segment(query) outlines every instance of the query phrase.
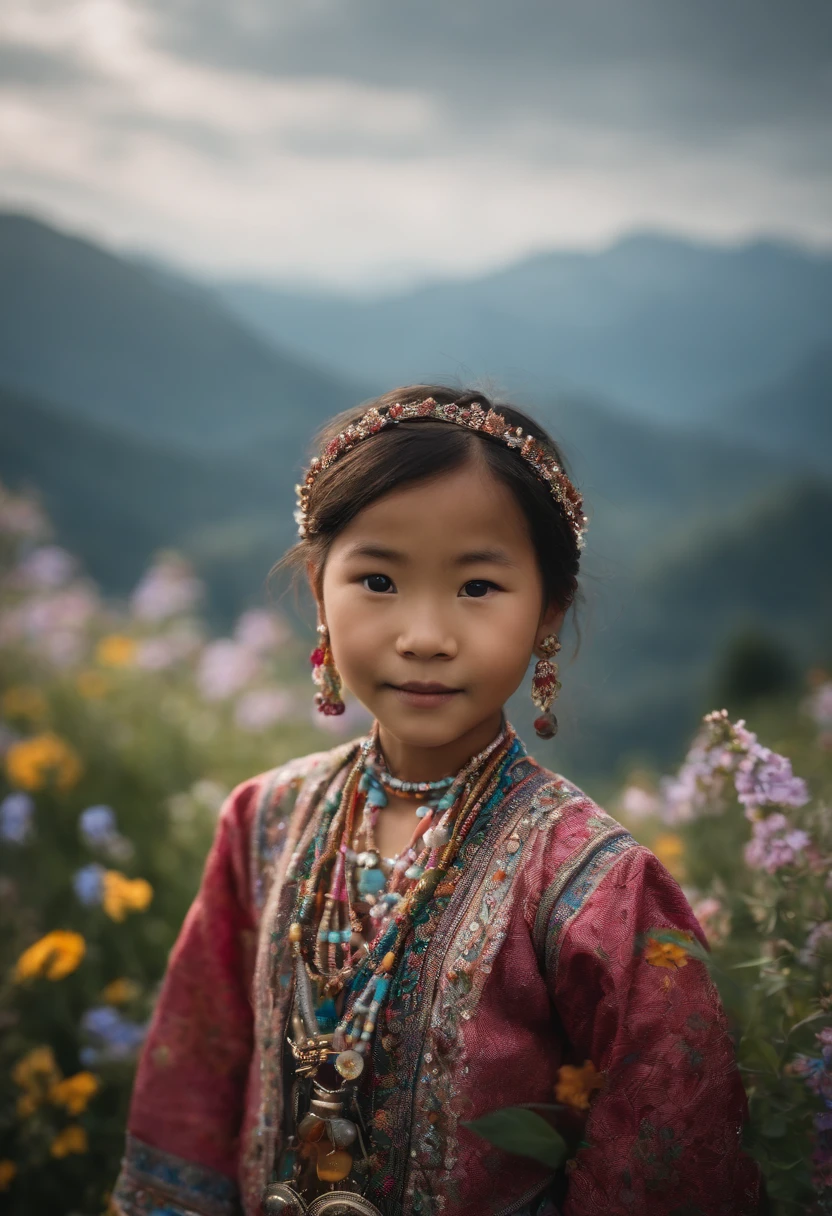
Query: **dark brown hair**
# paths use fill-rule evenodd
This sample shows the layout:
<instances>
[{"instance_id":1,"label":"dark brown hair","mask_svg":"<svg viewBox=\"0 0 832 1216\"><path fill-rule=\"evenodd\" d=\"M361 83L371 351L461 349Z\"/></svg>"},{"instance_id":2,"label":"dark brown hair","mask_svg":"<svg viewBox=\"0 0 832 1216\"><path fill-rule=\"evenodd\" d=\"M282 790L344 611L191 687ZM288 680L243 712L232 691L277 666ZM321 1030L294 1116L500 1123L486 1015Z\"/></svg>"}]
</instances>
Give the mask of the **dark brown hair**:
<instances>
[{"instance_id":1,"label":"dark brown hair","mask_svg":"<svg viewBox=\"0 0 832 1216\"><path fill-rule=\"evenodd\" d=\"M367 506L397 488L459 468L469 460L478 446L491 472L511 490L524 515L540 567L546 604L566 609L575 601L578 586L579 548L564 513L546 485L519 454L488 435L438 421L413 419L395 425L357 444L317 478L310 503L310 515L314 520L314 535L294 546L282 561L297 567L311 565L320 575L333 539ZM317 437L317 451L374 406L383 412L396 402L409 403L432 397L440 404L477 405L500 412L512 426L519 426L543 443L564 470L563 456L552 439L539 425L515 407L490 401L483 393L432 385L416 385L400 388L333 418Z\"/></svg>"}]
</instances>

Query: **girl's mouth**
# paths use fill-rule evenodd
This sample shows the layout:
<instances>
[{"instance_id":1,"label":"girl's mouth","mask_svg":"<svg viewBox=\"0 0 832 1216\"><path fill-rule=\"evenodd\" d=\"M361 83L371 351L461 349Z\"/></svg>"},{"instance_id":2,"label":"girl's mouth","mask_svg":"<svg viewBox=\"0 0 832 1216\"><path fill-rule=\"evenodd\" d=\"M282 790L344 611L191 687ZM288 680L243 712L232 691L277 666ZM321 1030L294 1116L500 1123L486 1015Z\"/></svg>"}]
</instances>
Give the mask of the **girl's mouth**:
<instances>
[{"instance_id":1,"label":"girl's mouth","mask_svg":"<svg viewBox=\"0 0 832 1216\"><path fill-rule=\"evenodd\" d=\"M425 709L437 708L446 704L463 690L446 686L436 682L428 682L411 681L398 685L388 685L397 695L401 701L410 706Z\"/></svg>"}]
</instances>

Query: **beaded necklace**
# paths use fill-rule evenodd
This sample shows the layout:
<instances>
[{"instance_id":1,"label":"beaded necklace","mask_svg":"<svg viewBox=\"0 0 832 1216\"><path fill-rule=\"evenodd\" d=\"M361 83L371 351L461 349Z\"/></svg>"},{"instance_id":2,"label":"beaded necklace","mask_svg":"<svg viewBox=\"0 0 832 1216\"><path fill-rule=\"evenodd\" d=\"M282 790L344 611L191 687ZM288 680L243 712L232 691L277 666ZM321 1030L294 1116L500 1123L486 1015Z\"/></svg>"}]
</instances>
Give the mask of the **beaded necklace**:
<instances>
[{"instance_id":1,"label":"beaded necklace","mask_svg":"<svg viewBox=\"0 0 832 1216\"><path fill-rule=\"evenodd\" d=\"M455 884L459 871L452 866L483 805L494 793L516 735L506 723L496 738L455 776L436 782L403 782L389 774L378 749L377 725L361 746L324 836L317 839L307 879L301 881L289 935L294 958L295 998L289 1043L298 1077L313 1081L313 1096L306 1113L298 1121L289 1143L299 1152L293 1182L274 1183L263 1198L267 1213L306 1212L304 1196L326 1184L342 1183L343 1211L371 1213L377 1210L345 1182L354 1165L350 1147L358 1137L365 1160L368 1156L360 1128L343 1115L348 1101L359 1115L354 1086L363 1072L381 1008L413 922L441 882L445 892ZM383 803L376 791L385 789L420 799L422 815L408 847L385 872L372 832ZM353 906L359 901L370 904L370 915L382 921L371 946L363 940L361 919ZM286 878L295 878L301 857L295 853ZM334 1000L343 992L343 1008L338 1019ZM315 984L323 1001L316 1009ZM361 852L352 848L353 841L364 843ZM331 1032L322 1028L324 1020L335 1026Z\"/></svg>"}]
</instances>

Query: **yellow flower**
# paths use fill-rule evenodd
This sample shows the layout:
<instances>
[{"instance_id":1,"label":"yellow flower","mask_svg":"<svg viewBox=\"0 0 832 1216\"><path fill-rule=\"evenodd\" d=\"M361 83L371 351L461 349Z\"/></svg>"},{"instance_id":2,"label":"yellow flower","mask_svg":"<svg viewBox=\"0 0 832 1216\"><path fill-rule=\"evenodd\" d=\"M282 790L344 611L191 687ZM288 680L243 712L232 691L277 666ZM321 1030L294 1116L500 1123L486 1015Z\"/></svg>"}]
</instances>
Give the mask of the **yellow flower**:
<instances>
[{"instance_id":1,"label":"yellow flower","mask_svg":"<svg viewBox=\"0 0 832 1216\"><path fill-rule=\"evenodd\" d=\"M685 849L684 841L679 835L672 833L663 833L656 838L652 847L654 853L666 868L677 878L682 877L684 873L684 866L682 860Z\"/></svg>"},{"instance_id":2,"label":"yellow flower","mask_svg":"<svg viewBox=\"0 0 832 1216\"><path fill-rule=\"evenodd\" d=\"M51 980L59 980L73 972L79 965L86 951L86 943L81 935L72 931L57 930L49 933L29 947L20 957L16 965L15 978L17 982L43 976Z\"/></svg>"},{"instance_id":3,"label":"yellow flower","mask_svg":"<svg viewBox=\"0 0 832 1216\"><path fill-rule=\"evenodd\" d=\"M31 686L20 685L11 687L4 691L0 704L4 715L9 718L24 718L35 722L40 721L46 716L48 709L48 702L40 690Z\"/></svg>"},{"instance_id":4,"label":"yellow flower","mask_svg":"<svg viewBox=\"0 0 832 1216\"><path fill-rule=\"evenodd\" d=\"M60 1075L52 1048L48 1044L33 1049L18 1061L12 1071L12 1078L15 1084L21 1088L29 1088L44 1080L50 1084L59 1079Z\"/></svg>"},{"instance_id":5,"label":"yellow flower","mask_svg":"<svg viewBox=\"0 0 832 1216\"><path fill-rule=\"evenodd\" d=\"M136 640L126 635L118 634L110 634L101 639L96 648L96 659L101 665L111 667L127 667L133 662L137 646Z\"/></svg>"},{"instance_id":6,"label":"yellow flower","mask_svg":"<svg viewBox=\"0 0 832 1216\"><path fill-rule=\"evenodd\" d=\"M91 1099L99 1089L99 1081L91 1072L82 1071L57 1083L50 1091L49 1097L52 1104L64 1106L70 1115L79 1115L85 1111Z\"/></svg>"},{"instance_id":7,"label":"yellow flower","mask_svg":"<svg viewBox=\"0 0 832 1216\"><path fill-rule=\"evenodd\" d=\"M103 890L102 905L106 914L115 921L123 921L129 911L144 911L149 905L153 897L153 890L149 882L142 878L130 879L118 871L105 871L103 878Z\"/></svg>"},{"instance_id":8,"label":"yellow flower","mask_svg":"<svg viewBox=\"0 0 832 1216\"><path fill-rule=\"evenodd\" d=\"M680 945L673 942L660 942L650 936L646 943L644 957L647 963L658 968L679 969L687 965L689 957L687 951ZM692 935L685 933L679 933L679 937L691 942L693 941Z\"/></svg>"},{"instance_id":9,"label":"yellow flower","mask_svg":"<svg viewBox=\"0 0 832 1216\"><path fill-rule=\"evenodd\" d=\"M69 744L51 731L16 743L8 749L5 762L7 774L12 785L29 790L41 789L52 778L60 790L68 790L76 784L82 774L82 765L78 756Z\"/></svg>"},{"instance_id":10,"label":"yellow flower","mask_svg":"<svg viewBox=\"0 0 832 1216\"><path fill-rule=\"evenodd\" d=\"M79 673L76 677L76 686L81 696L89 700L101 700L106 694L109 688L107 678L101 673L94 670L86 670Z\"/></svg>"},{"instance_id":11,"label":"yellow flower","mask_svg":"<svg viewBox=\"0 0 832 1216\"><path fill-rule=\"evenodd\" d=\"M71 1124L62 1130L53 1141L50 1149L51 1155L57 1158L63 1158L72 1153L82 1154L88 1151L88 1138L85 1129L77 1124Z\"/></svg>"},{"instance_id":12,"label":"yellow flower","mask_svg":"<svg viewBox=\"0 0 832 1216\"><path fill-rule=\"evenodd\" d=\"M115 1005L122 1005L127 1004L136 998L140 990L136 983L126 978L117 978L106 985L101 994L101 998L106 1004Z\"/></svg>"},{"instance_id":13,"label":"yellow flower","mask_svg":"<svg viewBox=\"0 0 832 1216\"><path fill-rule=\"evenodd\" d=\"M14 1162L8 1159L2 1159L0 1162L0 1192L8 1190L13 1180L17 1173L17 1168Z\"/></svg>"},{"instance_id":14,"label":"yellow flower","mask_svg":"<svg viewBox=\"0 0 832 1216\"><path fill-rule=\"evenodd\" d=\"M51 1046L41 1046L33 1049L18 1061L12 1071L12 1079L17 1086L25 1091L17 1100L17 1114L20 1119L28 1119L47 1098L50 1092L61 1079L61 1073L58 1068Z\"/></svg>"},{"instance_id":15,"label":"yellow flower","mask_svg":"<svg viewBox=\"0 0 832 1216\"><path fill-rule=\"evenodd\" d=\"M563 1065L558 1070L555 1094L557 1101L573 1107L574 1109L583 1111L588 1110L592 1093L603 1087L603 1074L597 1071L591 1061L587 1059L581 1067Z\"/></svg>"}]
</instances>

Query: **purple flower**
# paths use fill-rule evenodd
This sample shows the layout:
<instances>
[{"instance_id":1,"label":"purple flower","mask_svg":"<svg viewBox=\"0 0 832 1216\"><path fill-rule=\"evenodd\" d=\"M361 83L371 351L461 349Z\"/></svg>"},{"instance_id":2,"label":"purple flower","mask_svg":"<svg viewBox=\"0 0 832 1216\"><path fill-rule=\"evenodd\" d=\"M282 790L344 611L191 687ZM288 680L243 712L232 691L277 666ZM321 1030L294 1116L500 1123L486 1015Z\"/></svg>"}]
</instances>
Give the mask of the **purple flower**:
<instances>
[{"instance_id":1,"label":"purple flower","mask_svg":"<svg viewBox=\"0 0 832 1216\"><path fill-rule=\"evenodd\" d=\"M814 691L805 704L805 708L821 729L832 729L832 681L826 681Z\"/></svg>"},{"instance_id":2,"label":"purple flower","mask_svg":"<svg viewBox=\"0 0 832 1216\"><path fill-rule=\"evenodd\" d=\"M203 594L203 584L195 577L189 564L177 556L169 555L160 560L145 573L131 597L131 607L134 615L143 620L158 621L188 612L193 609Z\"/></svg>"},{"instance_id":3,"label":"purple flower","mask_svg":"<svg viewBox=\"0 0 832 1216\"><path fill-rule=\"evenodd\" d=\"M82 904L90 906L101 902L103 887L103 877L104 871L102 867L96 863L91 863L74 872L73 881L73 887L76 895Z\"/></svg>"},{"instance_id":4,"label":"purple flower","mask_svg":"<svg viewBox=\"0 0 832 1216\"><path fill-rule=\"evenodd\" d=\"M244 693L237 703L235 710L235 720L241 728L251 731L261 731L284 719L290 714L293 707L293 700L290 694L278 688L261 688Z\"/></svg>"},{"instance_id":5,"label":"purple flower","mask_svg":"<svg viewBox=\"0 0 832 1216\"><path fill-rule=\"evenodd\" d=\"M127 1059L134 1054L143 1041L146 1034L146 1026L135 1023L123 1018L116 1010L108 1006L100 1006L87 1010L81 1020L82 1029L92 1038L99 1041L95 1048L88 1049L96 1052L96 1061Z\"/></svg>"},{"instance_id":6,"label":"purple flower","mask_svg":"<svg viewBox=\"0 0 832 1216\"><path fill-rule=\"evenodd\" d=\"M258 657L249 649L237 642L227 639L219 639L209 644L202 653L197 674L197 683L202 696L209 701L225 700L239 691L256 675L259 665Z\"/></svg>"},{"instance_id":7,"label":"purple flower","mask_svg":"<svg viewBox=\"0 0 832 1216\"><path fill-rule=\"evenodd\" d=\"M810 966L817 962L819 957L828 956L832 959L832 921L826 921L815 925L808 935L804 946L800 953L800 959L803 964ZM821 1034L830 1034L830 1042L832 1042L832 1030L821 1031Z\"/></svg>"},{"instance_id":8,"label":"purple flower","mask_svg":"<svg viewBox=\"0 0 832 1216\"><path fill-rule=\"evenodd\" d=\"M6 796L0 804L0 838L13 844L24 844L28 839L32 830L32 820L35 807L34 801L28 794L21 792L15 792Z\"/></svg>"},{"instance_id":9,"label":"purple flower","mask_svg":"<svg viewBox=\"0 0 832 1216\"><path fill-rule=\"evenodd\" d=\"M242 614L237 622L234 633L234 640L256 653L265 653L276 649L288 640L290 633L287 624L276 614L261 609L252 609Z\"/></svg>"},{"instance_id":10,"label":"purple flower","mask_svg":"<svg viewBox=\"0 0 832 1216\"><path fill-rule=\"evenodd\" d=\"M29 553L19 565L16 572L16 580L27 586L42 589L53 589L65 585L75 572L76 562L73 556L65 550L57 546L50 545L38 548Z\"/></svg>"},{"instance_id":11,"label":"purple flower","mask_svg":"<svg viewBox=\"0 0 832 1216\"><path fill-rule=\"evenodd\" d=\"M739 763L735 777L735 785L739 800L747 809L770 805L798 808L806 804L809 796L805 781L793 775L791 764L788 758L773 752L767 748L755 746Z\"/></svg>"},{"instance_id":12,"label":"purple flower","mask_svg":"<svg viewBox=\"0 0 832 1216\"><path fill-rule=\"evenodd\" d=\"M810 843L810 839L806 832L792 828L785 816L780 813L774 813L763 819L755 821L752 828L752 838L745 848L745 859L747 864L754 868L762 869L771 874L775 873L781 867L794 864L799 855Z\"/></svg>"},{"instance_id":13,"label":"purple flower","mask_svg":"<svg viewBox=\"0 0 832 1216\"><path fill-rule=\"evenodd\" d=\"M79 823L81 832L87 843L93 846L102 846L111 842L113 838L117 835L115 814L110 806L102 805L95 805L84 810L80 816Z\"/></svg>"}]
</instances>

